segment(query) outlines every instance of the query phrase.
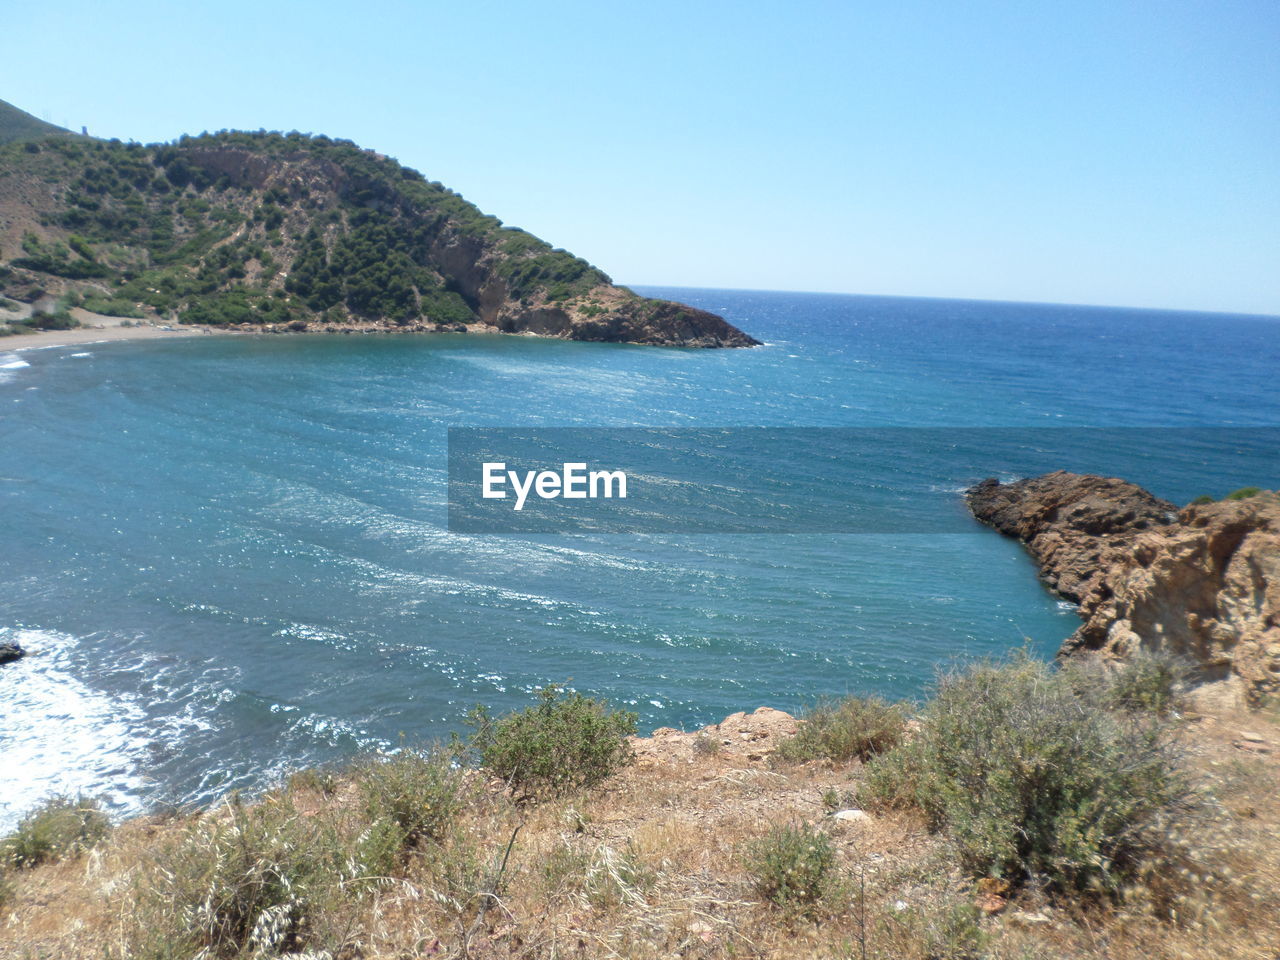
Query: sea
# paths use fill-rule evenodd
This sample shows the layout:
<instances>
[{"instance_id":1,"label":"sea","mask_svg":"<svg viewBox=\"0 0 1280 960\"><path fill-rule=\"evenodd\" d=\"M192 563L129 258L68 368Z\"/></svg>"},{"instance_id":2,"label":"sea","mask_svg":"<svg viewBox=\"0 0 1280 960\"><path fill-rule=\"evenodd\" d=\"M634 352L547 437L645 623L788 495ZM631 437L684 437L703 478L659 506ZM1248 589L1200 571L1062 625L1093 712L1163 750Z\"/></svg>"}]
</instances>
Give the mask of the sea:
<instances>
[{"instance_id":1,"label":"sea","mask_svg":"<svg viewBox=\"0 0 1280 960\"><path fill-rule=\"evenodd\" d=\"M1280 426L1280 318L1022 303L694 289L639 288L719 313L765 343L750 350L675 349L468 334L209 337L108 343L15 352L0 340L0 639L18 640L31 655L0 669L0 828L51 792L100 794L118 815L265 787L294 769L456 732L473 704L503 711L529 704L537 687L556 681L638 713L640 729L699 727L762 704L795 712L824 697L860 693L915 700L948 665L1025 648L1048 657L1078 624L1074 610L1042 587L1020 545L978 524L936 532L821 530L751 533L663 530L485 533L449 528L448 428L844 428L1031 431L1052 454L1054 435L1077 437L1069 467L1095 467L1136 482L1176 504L1246 486L1280 486L1265 429ZM960 463L916 449L902 489L952 497L987 475L1014 480L1019 471L979 448ZM858 483L861 461L833 459L824 475L834 490ZM1176 451L1180 430L1223 431L1191 457ZM1093 440L1098 464L1080 453L1079 430Z\"/></svg>"}]
</instances>

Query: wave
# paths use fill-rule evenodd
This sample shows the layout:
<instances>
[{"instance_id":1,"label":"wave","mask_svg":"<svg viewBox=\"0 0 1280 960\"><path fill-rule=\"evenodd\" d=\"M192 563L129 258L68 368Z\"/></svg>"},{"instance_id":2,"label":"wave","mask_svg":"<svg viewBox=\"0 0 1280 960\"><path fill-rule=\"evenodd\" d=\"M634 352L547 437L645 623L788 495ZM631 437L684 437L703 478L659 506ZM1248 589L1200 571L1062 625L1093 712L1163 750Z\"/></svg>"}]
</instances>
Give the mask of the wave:
<instances>
[{"instance_id":1,"label":"wave","mask_svg":"<svg viewBox=\"0 0 1280 960\"><path fill-rule=\"evenodd\" d=\"M75 677L70 659L79 639L55 632L18 628L0 628L0 640L14 640L29 651L27 658L5 666L0 691L0 756L4 757L4 786L0 793L0 830L9 829L32 807L52 793L87 793L100 795L118 813L137 812L145 779L137 772L148 755L149 738L141 732L146 715L139 705L98 692Z\"/></svg>"}]
</instances>

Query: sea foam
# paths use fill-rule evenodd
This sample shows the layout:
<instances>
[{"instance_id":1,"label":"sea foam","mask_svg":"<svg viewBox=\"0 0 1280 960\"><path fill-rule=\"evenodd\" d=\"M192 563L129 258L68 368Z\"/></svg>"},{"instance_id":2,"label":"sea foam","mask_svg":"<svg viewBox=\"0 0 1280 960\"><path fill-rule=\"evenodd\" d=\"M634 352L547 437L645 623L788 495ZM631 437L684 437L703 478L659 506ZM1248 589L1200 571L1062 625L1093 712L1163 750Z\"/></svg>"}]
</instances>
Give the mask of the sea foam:
<instances>
[{"instance_id":1,"label":"sea foam","mask_svg":"<svg viewBox=\"0 0 1280 960\"><path fill-rule=\"evenodd\" d=\"M0 725L0 756L4 757L4 783L0 793L0 832L11 828L30 809L50 794L83 792L103 795L108 804L118 813L137 811L144 780L136 771L146 756L147 740L140 732L145 716L138 705L94 690L75 676L70 656L79 640L56 632L18 628L0 628L0 640L15 640L29 653L24 659L4 666L0 694L0 711L6 721Z\"/></svg>"}]
</instances>

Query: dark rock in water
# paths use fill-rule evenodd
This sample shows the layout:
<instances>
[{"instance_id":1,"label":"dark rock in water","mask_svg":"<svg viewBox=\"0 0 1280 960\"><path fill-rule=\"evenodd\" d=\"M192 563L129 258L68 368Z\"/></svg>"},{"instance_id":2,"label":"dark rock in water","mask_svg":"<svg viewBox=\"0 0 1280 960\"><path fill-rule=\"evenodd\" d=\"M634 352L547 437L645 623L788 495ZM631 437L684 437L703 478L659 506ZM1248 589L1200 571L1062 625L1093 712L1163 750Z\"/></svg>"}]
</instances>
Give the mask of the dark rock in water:
<instances>
[{"instance_id":1,"label":"dark rock in water","mask_svg":"<svg viewBox=\"0 0 1280 960\"><path fill-rule=\"evenodd\" d=\"M1141 649L1159 650L1185 657L1197 666L1199 681L1220 681L1225 690L1255 705L1280 691L1280 494L1263 492L1249 498L1189 505L1182 510L1123 480L1059 472L1008 484L989 479L968 490L965 498L974 517L1025 543L1046 584L1059 595L1078 604L1082 625L1062 646L1060 656L1095 654L1121 662Z\"/></svg>"},{"instance_id":2,"label":"dark rock in water","mask_svg":"<svg viewBox=\"0 0 1280 960\"><path fill-rule=\"evenodd\" d=\"M26 652L19 644L13 641L0 641L0 664L11 662L20 659L25 656Z\"/></svg>"}]
</instances>

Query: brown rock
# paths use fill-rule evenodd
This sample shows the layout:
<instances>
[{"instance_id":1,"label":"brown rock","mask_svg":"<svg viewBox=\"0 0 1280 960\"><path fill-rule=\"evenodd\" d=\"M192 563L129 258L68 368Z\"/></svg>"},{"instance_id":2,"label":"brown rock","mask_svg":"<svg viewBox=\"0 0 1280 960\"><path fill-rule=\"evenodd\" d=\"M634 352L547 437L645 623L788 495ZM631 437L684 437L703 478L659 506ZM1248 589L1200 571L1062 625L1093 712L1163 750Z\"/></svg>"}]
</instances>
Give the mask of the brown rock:
<instances>
[{"instance_id":1,"label":"brown rock","mask_svg":"<svg viewBox=\"0 0 1280 960\"><path fill-rule=\"evenodd\" d=\"M1057 472L1007 485L990 479L969 490L965 499L976 518L1025 543L1044 580L1058 595L1078 603L1083 624L1063 645L1060 656L1094 652L1121 661L1140 649L1161 650L1186 657L1198 667L1198 682L1219 682L1252 704L1280 690L1280 495L1266 492L1243 500L1191 505L1181 511L1132 484L1109 478Z\"/></svg>"},{"instance_id":2,"label":"brown rock","mask_svg":"<svg viewBox=\"0 0 1280 960\"><path fill-rule=\"evenodd\" d=\"M769 707L762 707L749 714L741 712L730 715L720 722L697 731L684 732L667 727L655 729L649 737L632 737L630 742L641 765L658 765L675 761L710 763L713 759L697 749L700 740L718 744L724 756L758 763L766 759L783 739L794 734L799 722L790 714Z\"/></svg>"}]
</instances>

